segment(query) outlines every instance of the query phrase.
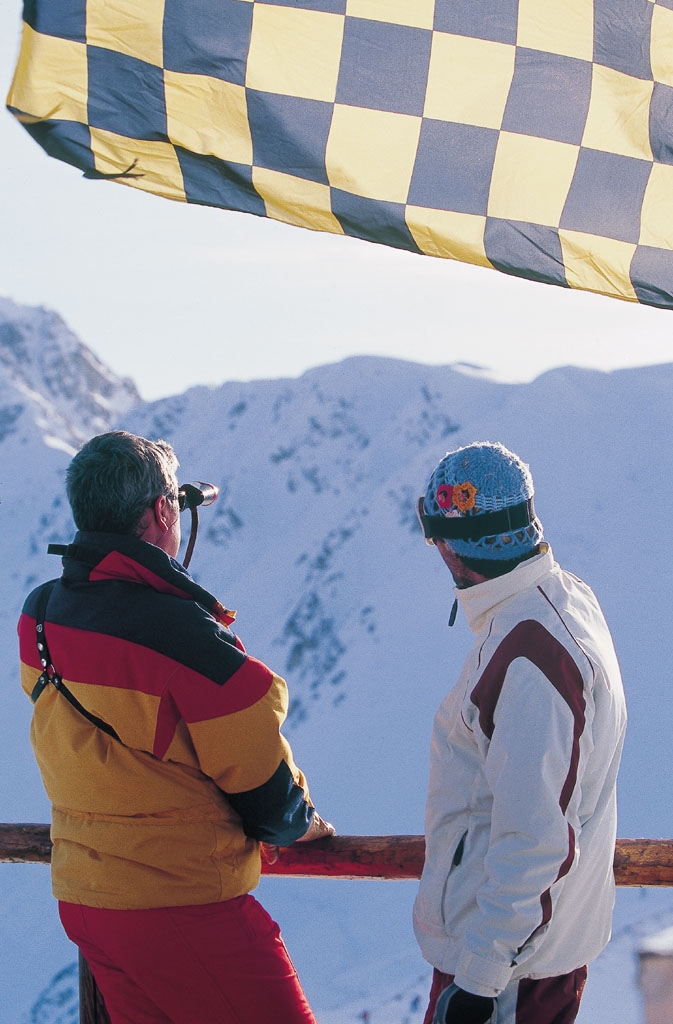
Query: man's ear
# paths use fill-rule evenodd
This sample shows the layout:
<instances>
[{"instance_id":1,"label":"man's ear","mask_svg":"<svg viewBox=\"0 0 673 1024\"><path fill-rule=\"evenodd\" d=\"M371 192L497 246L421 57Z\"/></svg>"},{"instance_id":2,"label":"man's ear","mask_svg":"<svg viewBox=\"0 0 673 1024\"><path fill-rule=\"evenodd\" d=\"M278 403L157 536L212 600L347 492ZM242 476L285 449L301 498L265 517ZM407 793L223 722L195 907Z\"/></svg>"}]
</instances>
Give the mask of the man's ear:
<instances>
[{"instance_id":1,"label":"man's ear","mask_svg":"<svg viewBox=\"0 0 673 1024\"><path fill-rule=\"evenodd\" d=\"M171 510L169 502L165 495L161 495L155 501L150 510L159 529L165 534L170 527L171 517Z\"/></svg>"},{"instance_id":2,"label":"man's ear","mask_svg":"<svg viewBox=\"0 0 673 1024\"><path fill-rule=\"evenodd\" d=\"M148 541L152 543L156 543L160 537L168 531L169 527L169 522L167 517L168 509L165 496L159 496L154 503L145 510L138 524L137 531L137 535L140 539Z\"/></svg>"}]
</instances>

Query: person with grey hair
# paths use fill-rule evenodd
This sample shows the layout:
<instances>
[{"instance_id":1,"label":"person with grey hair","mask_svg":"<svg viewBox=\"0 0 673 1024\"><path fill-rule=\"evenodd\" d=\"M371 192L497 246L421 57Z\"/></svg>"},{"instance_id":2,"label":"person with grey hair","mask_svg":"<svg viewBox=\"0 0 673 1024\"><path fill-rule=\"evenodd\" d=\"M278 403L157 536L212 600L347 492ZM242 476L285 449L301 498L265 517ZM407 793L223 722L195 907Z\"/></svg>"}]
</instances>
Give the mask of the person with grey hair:
<instances>
[{"instance_id":1,"label":"person with grey hair","mask_svg":"<svg viewBox=\"0 0 673 1024\"><path fill-rule=\"evenodd\" d=\"M435 547L454 578L456 599L475 637L459 679L438 710L434 723L426 813L426 858L414 909L414 928L423 956L435 968L425 1024L572 1024L578 1012L589 965L609 940L614 899L613 861L616 832L616 781L626 725L626 709L620 672L609 630L592 589L556 564L535 510L533 482L528 466L500 443L476 442L447 453L434 470L417 509L426 541Z\"/></svg>"},{"instance_id":2,"label":"person with grey hair","mask_svg":"<svg viewBox=\"0 0 673 1024\"><path fill-rule=\"evenodd\" d=\"M76 525L80 530L128 534L136 534L143 517L156 500L162 496L175 503L178 499L176 473L179 463L171 446L164 440L153 441L122 431L113 431L91 439L72 460L66 471L66 492Z\"/></svg>"},{"instance_id":3,"label":"person with grey hair","mask_svg":"<svg viewBox=\"0 0 673 1024\"><path fill-rule=\"evenodd\" d=\"M26 600L19 624L22 687L34 703L31 740L52 807L52 885L65 931L85 957L104 997L111 1024L261 1024L316 1024L276 923L250 893L259 883L262 855L273 860L278 848L335 833L316 811L282 728L289 704L285 681L249 654L231 628L235 615L195 582L177 558L181 541L180 513L195 485L178 486L177 459L169 444L115 430L92 438L70 462L65 483L77 530L73 542L63 548L63 576L35 589Z\"/></svg>"}]
</instances>

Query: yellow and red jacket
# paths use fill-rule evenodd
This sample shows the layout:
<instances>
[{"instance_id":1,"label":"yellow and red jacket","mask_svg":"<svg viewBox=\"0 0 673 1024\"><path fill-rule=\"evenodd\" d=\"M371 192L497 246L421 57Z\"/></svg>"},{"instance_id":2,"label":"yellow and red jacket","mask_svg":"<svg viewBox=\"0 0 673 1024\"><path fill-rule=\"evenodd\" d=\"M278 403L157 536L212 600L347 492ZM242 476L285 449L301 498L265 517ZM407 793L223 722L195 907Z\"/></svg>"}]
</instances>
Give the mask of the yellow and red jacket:
<instances>
[{"instance_id":1,"label":"yellow and red jacket","mask_svg":"<svg viewBox=\"0 0 673 1024\"><path fill-rule=\"evenodd\" d=\"M35 704L30 738L52 808L52 886L57 899L95 907L123 909L202 904L221 901L247 893L258 884L260 873L259 841L286 847L306 832L314 814L304 776L295 765L290 747L281 732L288 705L286 682L249 654L229 627L234 617L161 549L129 536L80 531L64 554L62 578L53 585L45 613L45 635L53 664L69 690L88 712L109 725L118 739L95 727L52 684L45 687ZM43 584L27 597L19 623L22 687L30 697L43 670L36 642L36 623Z\"/></svg>"}]
</instances>

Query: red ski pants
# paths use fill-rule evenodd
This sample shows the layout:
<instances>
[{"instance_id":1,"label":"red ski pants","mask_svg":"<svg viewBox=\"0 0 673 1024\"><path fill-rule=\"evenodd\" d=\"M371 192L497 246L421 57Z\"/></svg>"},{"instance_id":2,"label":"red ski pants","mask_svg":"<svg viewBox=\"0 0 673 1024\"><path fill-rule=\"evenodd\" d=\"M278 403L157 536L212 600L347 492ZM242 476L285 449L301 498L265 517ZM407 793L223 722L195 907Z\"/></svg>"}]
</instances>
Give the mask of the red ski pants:
<instances>
[{"instance_id":1,"label":"red ski pants","mask_svg":"<svg viewBox=\"0 0 673 1024\"><path fill-rule=\"evenodd\" d=\"M103 995L112 1024L287 1024L317 1024L275 923L255 898L249 895L214 904L141 910L118 910L98 909L61 902L58 909L66 934L81 950Z\"/></svg>"},{"instance_id":2,"label":"red ski pants","mask_svg":"<svg viewBox=\"0 0 673 1024\"><path fill-rule=\"evenodd\" d=\"M587 975L587 967L582 967L569 974L543 979L521 979L511 982L497 999L497 1024L573 1024L578 1013ZM434 969L429 1002L423 1024L432 1024L435 1006L441 992L453 982L453 976Z\"/></svg>"}]
</instances>

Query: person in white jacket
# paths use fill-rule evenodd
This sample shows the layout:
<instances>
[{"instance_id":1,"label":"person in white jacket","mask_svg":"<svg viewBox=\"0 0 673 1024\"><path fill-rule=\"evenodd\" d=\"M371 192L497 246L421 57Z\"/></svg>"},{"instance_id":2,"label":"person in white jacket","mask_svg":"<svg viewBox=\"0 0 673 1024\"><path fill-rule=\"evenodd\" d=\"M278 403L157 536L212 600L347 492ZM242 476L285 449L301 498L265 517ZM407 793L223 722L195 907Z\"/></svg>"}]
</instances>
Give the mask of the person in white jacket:
<instances>
[{"instance_id":1,"label":"person in white jacket","mask_svg":"<svg viewBox=\"0 0 673 1024\"><path fill-rule=\"evenodd\" d=\"M424 958L435 968L425 1024L570 1024L576 1019L589 965L609 941L614 897L613 859L616 834L616 781L626 725L626 707L618 663L606 621L591 588L556 563L534 510L532 477L526 464L500 444L480 442L447 453L432 473L425 495L419 499L419 516L427 542L434 543L456 582L455 596L476 638L458 681L440 706L433 729L426 817L426 859L414 908L414 930Z\"/></svg>"}]
</instances>

